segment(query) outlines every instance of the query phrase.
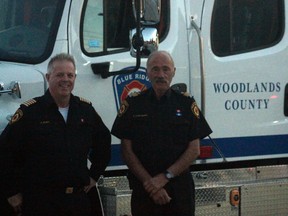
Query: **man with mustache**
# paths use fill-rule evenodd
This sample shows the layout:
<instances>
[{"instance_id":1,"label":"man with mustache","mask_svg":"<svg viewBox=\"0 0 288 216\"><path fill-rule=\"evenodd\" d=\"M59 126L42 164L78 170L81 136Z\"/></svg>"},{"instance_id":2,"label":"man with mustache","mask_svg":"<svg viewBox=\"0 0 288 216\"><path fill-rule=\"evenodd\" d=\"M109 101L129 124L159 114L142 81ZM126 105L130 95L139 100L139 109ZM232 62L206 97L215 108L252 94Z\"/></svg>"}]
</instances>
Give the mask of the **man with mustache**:
<instances>
[{"instance_id":1,"label":"man with mustache","mask_svg":"<svg viewBox=\"0 0 288 216\"><path fill-rule=\"evenodd\" d=\"M189 169L200 153L199 139L204 138L212 132L209 126L197 106L194 99L171 89L170 85L176 70L173 59L169 53L165 51L158 51L151 54L147 61L147 75L151 82L152 87L136 96L127 98L122 104L112 129L112 134L121 139L121 147L123 158L129 169L129 173L128 177L130 186L132 190L131 204L132 216L160 216L164 215L183 216L191 216L195 214L195 189L193 180Z\"/></svg>"},{"instance_id":2,"label":"man with mustache","mask_svg":"<svg viewBox=\"0 0 288 216\"><path fill-rule=\"evenodd\" d=\"M95 191L96 182L107 166L110 159L111 137L110 132L89 101L72 94L76 77L76 68L74 59L70 54L62 53L51 58L46 76L49 88L43 96L34 98L22 104L12 118L10 122L1 135L0 140L1 185L5 190L0 192L7 197L9 203L13 208L17 215L28 216L90 216L93 208L89 199L91 191ZM91 163L90 169L87 167L87 157Z\"/></svg>"}]
</instances>

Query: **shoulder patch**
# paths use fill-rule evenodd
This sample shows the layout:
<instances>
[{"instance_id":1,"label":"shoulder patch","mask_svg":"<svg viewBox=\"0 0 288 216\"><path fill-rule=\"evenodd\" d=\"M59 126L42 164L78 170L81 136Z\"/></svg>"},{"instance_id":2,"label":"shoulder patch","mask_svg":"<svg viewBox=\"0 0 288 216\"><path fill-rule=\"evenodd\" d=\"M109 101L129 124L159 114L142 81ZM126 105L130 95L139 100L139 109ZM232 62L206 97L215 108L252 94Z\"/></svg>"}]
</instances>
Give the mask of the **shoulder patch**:
<instances>
[{"instance_id":1,"label":"shoulder patch","mask_svg":"<svg viewBox=\"0 0 288 216\"><path fill-rule=\"evenodd\" d=\"M191 110L194 115L199 119L200 117L200 112L198 107L196 103L197 102L193 102L191 106Z\"/></svg>"},{"instance_id":2,"label":"shoulder patch","mask_svg":"<svg viewBox=\"0 0 288 216\"><path fill-rule=\"evenodd\" d=\"M36 103L37 101L35 99L31 99L21 104L25 105L24 106L28 107Z\"/></svg>"},{"instance_id":3,"label":"shoulder patch","mask_svg":"<svg viewBox=\"0 0 288 216\"><path fill-rule=\"evenodd\" d=\"M22 110L20 109L18 109L12 117L9 123L10 125L16 122L22 118L23 114Z\"/></svg>"},{"instance_id":4,"label":"shoulder patch","mask_svg":"<svg viewBox=\"0 0 288 216\"><path fill-rule=\"evenodd\" d=\"M84 98L80 97L79 96L80 101L84 102L88 104L92 104L91 101L88 100Z\"/></svg>"},{"instance_id":5,"label":"shoulder patch","mask_svg":"<svg viewBox=\"0 0 288 216\"><path fill-rule=\"evenodd\" d=\"M127 102L125 99L122 103L118 112L118 117L121 117L127 110L129 106L128 102Z\"/></svg>"}]
</instances>

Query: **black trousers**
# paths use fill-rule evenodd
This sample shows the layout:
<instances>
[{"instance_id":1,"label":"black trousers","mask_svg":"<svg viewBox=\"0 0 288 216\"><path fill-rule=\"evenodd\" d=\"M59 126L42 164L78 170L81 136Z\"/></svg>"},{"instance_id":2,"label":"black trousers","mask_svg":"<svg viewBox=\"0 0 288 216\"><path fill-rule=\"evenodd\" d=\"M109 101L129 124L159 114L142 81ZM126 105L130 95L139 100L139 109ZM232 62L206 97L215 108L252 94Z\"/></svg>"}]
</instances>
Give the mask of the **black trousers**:
<instances>
[{"instance_id":1,"label":"black trousers","mask_svg":"<svg viewBox=\"0 0 288 216\"><path fill-rule=\"evenodd\" d=\"M172 199L169 204L163 205L159 205L155 204L148 194L144 191L143 187L139 184L139 187L134 187L132 192L131 203L131 210L133 216L195 216L195 189L194 182L189 172L187 174L177 177L171 180L165 187L166 190Z\"/></svg>"},{"instance_id":2,"label":"black trousers","mask_svg":"<svg viewBox=\"0 0 288 216\"><path fill-rule=\"evenodd\" d=\"M37 189L33 188L23 194L23 209L22 216L53 216L51 215L60 216L91 216L91 205L90 200L87 194L83 191L75 192L77 193L66 194L64 190L60 190L57 192L56 190L48 191L50 190Z\"/></svg>"},{"instance_id":3,"label":"black trousers","mask_svg":"<svg viewBox=\"0 0 288 216\"><path fill-rule=\"evenodd\" d=\"M3 216L13 216L15 215L13 209L10 205L5 197L0 196L0 215Z\"/></svg>"}]
</instances>

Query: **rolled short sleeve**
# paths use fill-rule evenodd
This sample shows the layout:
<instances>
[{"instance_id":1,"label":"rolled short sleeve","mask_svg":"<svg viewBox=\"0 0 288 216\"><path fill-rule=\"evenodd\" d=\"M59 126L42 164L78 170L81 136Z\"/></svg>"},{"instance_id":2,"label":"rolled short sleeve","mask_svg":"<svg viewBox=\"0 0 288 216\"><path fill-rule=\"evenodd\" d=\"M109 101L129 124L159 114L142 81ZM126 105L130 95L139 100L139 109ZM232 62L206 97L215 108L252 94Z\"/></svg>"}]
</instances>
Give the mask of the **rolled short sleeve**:
<instances>
[{"instance_id":1,"label":"rolled short sleeve","mask_svg":"<svg viewBox=\"0 0 288 216\"><path fill-rule=\"evenodd\" d=\"M191 141L195 139L202 139L211 134L212 132L211 128L210 127L202 113L198 107L194 99L195 98L191 98L191 104L190 108L191 112L191 124L189 136L189 140Z\"/></svg>"},{"instance_id":2,"label":"rolled short sleeve","mask_svg":"<svg viewBox=\"0 0 288 216\"><path fill-rule=\"evenodd\" d=\"M122 103L117 116L112 127L111 133L120 139L131 139L133 138L133 134L131 131L133 130L132 123L132 119L133 113L132 115L132 110L129 104L129 101L126 100L122 102Z\"/></svg>"}]
</instances>

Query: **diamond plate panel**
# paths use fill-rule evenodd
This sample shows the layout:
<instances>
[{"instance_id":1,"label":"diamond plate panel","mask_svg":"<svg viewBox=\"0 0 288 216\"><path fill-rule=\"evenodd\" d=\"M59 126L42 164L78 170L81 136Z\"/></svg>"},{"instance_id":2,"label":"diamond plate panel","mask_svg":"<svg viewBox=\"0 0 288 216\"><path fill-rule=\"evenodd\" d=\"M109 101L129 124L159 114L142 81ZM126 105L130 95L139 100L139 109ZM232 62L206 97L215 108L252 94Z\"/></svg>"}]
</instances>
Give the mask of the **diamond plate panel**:
<instances>
[{"instance_id":1,"label":"diamond plate panel","mask_svg":"<svg viewBox=\"0 0 288 216\"><path fill-rule=\"evenodd\" d=\"M131 195L129 194L125 195L102 195L101 197L104 211L106 216L127 216L131 215L130 207Z\"/></svg>"},{"instance_id":2,"label":"diamond plate panel","mask_svg":"<svg viewBox=\"0 0 288 216\"><path fill-rule=\"evenodd\" d=\"M124 176L119 176L121 177L111 177L101 178L98 183L99 193L100 191L104 212L105 212L105 216L127 216L131 215L130 205L131 197L131 191L129 187L128 179Z\"/></svg>"},{"instance_id":3,"label":"diamond plate panel","mask_svg":"<svg viewBox=\"0 0 288 216\"><path fill-rule=\"evenodd\" d=\"M236 169L220 170L191 172L194 179L196 188L196 216L240 216L288 216L288 207L287 203L288 197L288 165L279 166L259 167ZM131 215L130 210L130 206L131 192L127 178L124 175L119 177L108 177L100 179L98 183L104 209L106 216L118 216ZM240 190L240 206L232 206L230 203L230 192L234 189Z\"/></svg>"},{"instance_id":4,"label":"diamond plate panel","mask_svg":"<svg viewBox=\"0 0 288 216\"><path fill-rule=\"evenodd\" d=\"M258 180L267 179L272 179L287 178L288 176L288 166L286 165L279 165L277 166L273 166L257 167L257 178Z\"/></svg>"},{"instance_id":5,"label":"diamond plate panel","mask_svg":"<svg viewBox=\"0 0 288 216\"><path fill-rule=\"evenodd\" d=\"M114 195L127 194L131 194L131 191L129 187L129 183L127 178L125 177L127 176L120 176L118 177L111 177L101 178L98 183L99 187L99 190L101 194L109 194Z\"/></svg>"},{"instance_id":6,"label":"diamond plate panel","mask_svg":"<svg viewBox=\"0 0 288 216\"><path fill-rule=\"evenodd\" d=\"M196 191L195 195L196 201L196 205L204 205L218 203L227 201L226 200L226 189L223 187L216 187L212 188L197 188Z\"/></svg>"},{"instance_id":7,"label":"diamond plate panel","mask_svg":"<svg viewBox=\"0 0 288 216\"><path fill-rule=\"evenodd\" d=\"M255 181L256 179L256 168L243 168L241 169L236 169L218 170L206 171L192 172L196 187L204 187L202 186L208 187L212 187L218 185L230 185L237 184L240 182Z\"/></svg>"},{"instance_id":8,"label":"diamond plate panel","mask_svg":"<svg viewBox=\"0 0 288 216\"><path fill-rule=\"evenodd\" d=\"M284 180L287 182L280 183L282 182L265 183L249 185L246 185L241 188L241 215L262 216L288 216L288 207L287 203L288 197L288 180Z\"/></svg>"},{"instance_id":9,"label":"diamond plate panel","mask_svg":"<svg viewBox=\"0 0 288 216\"><path fill-rule=\"evenodd\" d=\"M195 214L198 216L238 216L239 214L239 207L235 207L230 205L230 193L233 189L237 189L239 188L231 187L216 187L214 188L200 188L196 189L196 195L195 193L196 201L196 210Z\"/></svg>"}]
</instances>

